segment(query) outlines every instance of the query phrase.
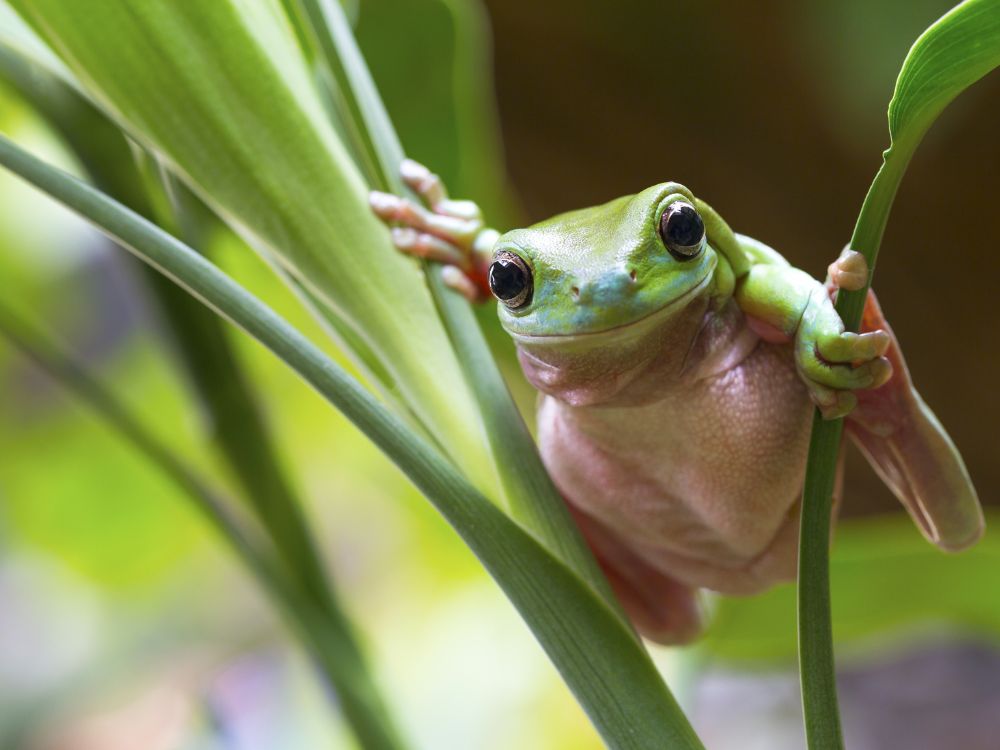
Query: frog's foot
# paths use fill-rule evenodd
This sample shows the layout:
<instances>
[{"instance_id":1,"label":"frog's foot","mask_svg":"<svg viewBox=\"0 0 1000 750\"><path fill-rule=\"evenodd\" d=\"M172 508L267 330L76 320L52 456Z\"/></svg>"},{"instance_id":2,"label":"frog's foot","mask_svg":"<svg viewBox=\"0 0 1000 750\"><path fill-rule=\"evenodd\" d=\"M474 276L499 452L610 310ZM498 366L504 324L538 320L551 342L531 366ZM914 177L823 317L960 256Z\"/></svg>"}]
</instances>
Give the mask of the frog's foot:
<instances>
[{"instance_id":1,"label":"frog's foot","mask_svg":"<svg viewBox=\"0 0 1000 750\"><path fill-rule=\"evenodd\" d=\"M368 202L373 210L384 222L398 224L392 230L392 242L402 252L445 265L441 275L447 285L457 290L471 301L481 301L489 297L487 278L493 245L498 235L496 231L485 227L480 209L471 201L449 199L441 179L424 166L408 158L402 163L400 171L403 180L421 199L421 205L389 193L371 191Z\"/></svg>"},{"instance_id":2,"label":"frog's foot","mask_svg":"<svg viewBox=\"0 0 1000 750\"><path fill-rule=\"evenodd\" d=\"M825 289L817 288L810 298L797 330L795 347L797 367L812 399L826 419L847 415L857 403L855 391L878 388L892 376L892 367L885 354L890 344L890 337L884 330L877 330L859 334L846 331Z\"/></svg>"},{"instance_id":3,"label":"frog's foot","mask_svg":"<svg viewBox=\"0 0 1000 750\"><path fill-rule=\"evenodd\" d=\"M984 521L978 498L960 455L940 423L915 390L899 346L873 292L868 293L862 322L861 331L881 330L890 337L890 345L886 354L892 365L892 378L880 389L857 392L857 407L846 420L846 430L879 475L906 508L926 538L945 551L957 551L972 545L983 533Z\"/></svg>"}]
</instances>

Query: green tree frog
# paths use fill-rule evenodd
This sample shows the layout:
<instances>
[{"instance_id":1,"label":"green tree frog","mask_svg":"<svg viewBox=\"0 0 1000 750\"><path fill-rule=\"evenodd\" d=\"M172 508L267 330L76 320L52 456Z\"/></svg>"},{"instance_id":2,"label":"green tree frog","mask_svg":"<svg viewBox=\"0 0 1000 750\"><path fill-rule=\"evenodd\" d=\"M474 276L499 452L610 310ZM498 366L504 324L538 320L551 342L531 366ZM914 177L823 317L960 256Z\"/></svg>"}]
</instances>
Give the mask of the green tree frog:
<instances>
[{"instance_id":1,"label":"green tree frog","mask_svg":"<svg viewBox=\"0 0 1000 750\"><path fill-rule=\"evenodd\" d=\"M813 404L828 418L847 416L847 431L929 540L949 552L964 549L981 537L984 523L977 495L954 444L913 387L899 348L874 296L869 295L862 333L846 332L832 302L838 288L862 289L869 278L864 256L846 249L830 267L826 286L790 264L772 248L733 231L715 210L680 183L666 182L625 197L502 234L486 226L475 203L449 199L439 178L417 162L405 161L401 170L405 182L421 197L421 205L387 193L372 192L370 203L377 215L394 226L391 237L399 250L440 263L446 282L471 300L497 299L500 321L514 341L524 374L540 392L536 425L542 458L638 631L663 644L690 641L704 626L698 593L702 588L730 595L753 594L796 575L798 517Z\"/></svg>"}]
</instances>

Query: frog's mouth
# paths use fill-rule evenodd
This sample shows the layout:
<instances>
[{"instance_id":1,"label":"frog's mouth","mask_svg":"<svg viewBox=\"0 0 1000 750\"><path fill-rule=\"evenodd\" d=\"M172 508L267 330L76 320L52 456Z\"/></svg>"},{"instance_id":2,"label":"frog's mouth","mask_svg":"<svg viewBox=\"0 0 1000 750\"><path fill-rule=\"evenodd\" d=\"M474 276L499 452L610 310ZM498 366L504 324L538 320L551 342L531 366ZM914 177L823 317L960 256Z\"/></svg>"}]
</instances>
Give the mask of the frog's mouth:
<instances>
[{"instance_id":1,"label":"frog's mouth","mask_svg":"<svg viewBox=\"0 0 1000 750\"><path fill-rule=\"evenodd\" d=\"M594 331L587 331L575 333L551 333L529 334L514 331L507 329L508 333L516 343L526 345L532 348L541 347L571 347L575 344L585 347L599 345L608 340L614 339L616 343L625 343L630 340L640 337L657 328L686 306L706 289L713 277L713 266L698 283L677 297L634 320Z\"/></svg>"}]
</instances>

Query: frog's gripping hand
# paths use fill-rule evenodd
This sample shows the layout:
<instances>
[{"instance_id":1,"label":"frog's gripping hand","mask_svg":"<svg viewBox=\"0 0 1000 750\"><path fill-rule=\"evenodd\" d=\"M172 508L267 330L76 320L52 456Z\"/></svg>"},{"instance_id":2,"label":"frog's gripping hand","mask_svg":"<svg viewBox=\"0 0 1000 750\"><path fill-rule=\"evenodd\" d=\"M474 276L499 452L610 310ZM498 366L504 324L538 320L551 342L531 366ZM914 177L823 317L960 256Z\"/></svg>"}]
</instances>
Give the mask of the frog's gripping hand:
<instances>
[{"instance_id":1,"label":"frog's gripping hand","mask_svg":"<svg viewBox=\"0 0 1000 750\"><path fill-rule=\"evenodd\" d=\"M876 330L858 334L846 331L826 288L806 273L782 262L755 263L737 283L735 291L736 301L747 316L750 326L766 340L776 343L792 342L798 372L811 398L826 418L843 417L854 408L859 390L878 388L892 376L892 365L884 355L890 344L890 336L884 331Z\"/></svg>"},{"instance_id":2,"label":"frog's gripping hand","mask_svg":"<svg viewBox=\"0 0 1000 750\"><path fill-rule=\"evenodd\" d=\"M484 301L490 297L487 275L492 258L492 248L500 233L485 226L480 208L471 201L449 199L445 188L439 177L424 166L408 158L401 164L400 173L403 180L421 199L421 205L389 193L371 191L368 202L375 214L392 225L392 242L402 252L442 264L441 272L445 283L473 302Z\"/></svg>"},{"instance_id":3,"label":"frog's gripping hand","mask_svg":"<svg viewBox=\"0 0 1000 750\"><path fill-rule=\"evenodd\" d=\"M847 333L832 304L837 288L856 290L864 287L869 271L862 255L846 249L831 267L826 289L802 272L788 266L766 263L755 265L737 286L736 299L756 330L768 341L794 341L796 364L812 398L826 418L847 416L846 429L882 479L900 500L927 539L944 550L957 551L972 545L983 534L984 522L978 498L962 460L950 438L914 388L896 338L883 315L873 292L869 291L860 334Z\"/></svg>"}]
</instances>

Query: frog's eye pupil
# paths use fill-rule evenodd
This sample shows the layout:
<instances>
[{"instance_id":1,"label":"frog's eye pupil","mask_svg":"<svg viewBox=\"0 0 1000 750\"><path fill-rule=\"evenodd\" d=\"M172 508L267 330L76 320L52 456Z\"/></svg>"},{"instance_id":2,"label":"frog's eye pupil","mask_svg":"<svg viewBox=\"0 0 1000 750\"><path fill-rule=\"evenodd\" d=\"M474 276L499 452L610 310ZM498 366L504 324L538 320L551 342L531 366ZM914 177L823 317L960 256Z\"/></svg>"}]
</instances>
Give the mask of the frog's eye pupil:
<instances>
[{"instance_id":1,"label":"frog's eye pupil","mask_svg":"<svg viewBox=\"0 0 1000 750\"><path fill-rule=\"evenodd\" d=\"M681 260L687 260L699 255L704 244L705 232L704 223L694 206L684 201L677 201L670 204L661 216L659 228L659 232L664 244L673 256Z\"/></svg>"},{"instance_id":2,"label":"frog's eye pupil","mask_svg":"<svg viewBox=\"0 0 1000 750\"><path fill-rule=\"evenodd\" d=\"M532 293L532 276L531 271L526 262L518 255L509 251L499 251L489 269L488 280L492 293L509 308L514 309L525 306L530 301Z\"/></svg>"}]
</instances>

